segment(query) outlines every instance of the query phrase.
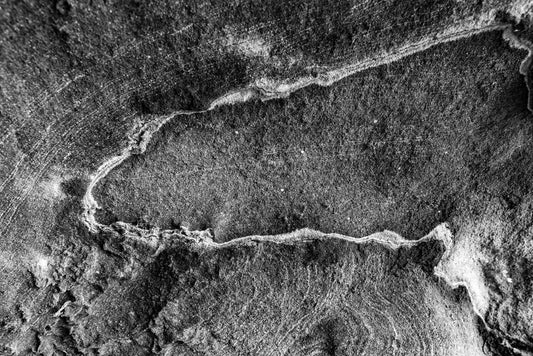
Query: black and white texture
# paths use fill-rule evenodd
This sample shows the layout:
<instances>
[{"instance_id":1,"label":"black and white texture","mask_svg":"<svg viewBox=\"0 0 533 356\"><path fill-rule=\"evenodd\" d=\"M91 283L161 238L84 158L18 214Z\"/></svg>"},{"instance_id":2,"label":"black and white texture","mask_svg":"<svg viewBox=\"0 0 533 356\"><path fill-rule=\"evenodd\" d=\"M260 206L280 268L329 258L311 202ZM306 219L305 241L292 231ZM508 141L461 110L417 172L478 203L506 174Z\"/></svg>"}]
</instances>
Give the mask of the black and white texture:
<instances>
[{"instance_id":1,"label":"black and white texture","mask_svg":"<svg viewBox=\"0 0 533 356\"><path fill-rule=\"evenodd\" d=\"M533 96L532 92L533 1L385 0L184 0L172 1L106 0L0 1L0 355L532 355L533 349Z\"/></svg>"}]
</instances>

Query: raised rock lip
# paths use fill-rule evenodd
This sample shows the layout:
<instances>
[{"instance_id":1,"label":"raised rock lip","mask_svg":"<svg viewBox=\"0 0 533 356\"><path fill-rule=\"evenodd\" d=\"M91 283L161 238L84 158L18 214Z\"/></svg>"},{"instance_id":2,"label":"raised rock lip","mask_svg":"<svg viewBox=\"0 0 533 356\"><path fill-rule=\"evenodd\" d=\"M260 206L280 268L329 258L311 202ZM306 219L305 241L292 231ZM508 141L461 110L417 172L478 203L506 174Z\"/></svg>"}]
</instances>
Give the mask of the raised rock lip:
<instances>
[{"instance_id":1,"label":"raised rock lip","mask_svg":"<svg viewBox=\"0 0 533 356\"><path fill-rule=\"evenodd\" d=\"M233 90L211 102L207 109L195 111L177 111L169 115L158 117L145 125L135 134L130 137L130 144L117 156L112 157L103 163L91 177L82 201L83 210L80 218L90 231L94 233L101 231L115 231L114 227L99 223L94 216L99 206L92 193L99 181L133 154L143 154L153 134L159 130L165 123L179 115L189 115L207 112L220 106L245 102L255 98L267 100L286 97L296 90L304 88L312 84L323 86L329 86L346 77L362 71L396 61L443 43L454 41L485 32L504 30L504 36L513 47L524 49L529 52L522 64L519 71L525 78L528 89L530 90L530 80L528 76L533 50L530 42L519 41L510 29L510 25L497 23L495 14L491 13L483 18L450 28L435 36L402 47L393 51L376 55L363 61L348 64L340 68L315 68L321 73L315 77L307 77L275 82L267 80L258 80L244 88ZM222 249L230 247L266 242L280 244L290 244L321 240L336 239L358 244L377 243L391 249L397 249L401 247L411 247L425 241L441 241L445 247L444 254L435 268L435 274L453 288L465 287L468 292L474 311L485 324L486 329L490 329L484 319L485 309L481 304L473 281L466 276L461 279L450 278L444 265L445 261L450 261L455 249L452 234L447 224L440 224L427 235L417 240L408 240L392 231L379 232L359 238L333 233L324 233L309 229L303 229L280 235L254 235L237 238L220 244L212 240L207 232L193 231L185 238L193 243L194 248L207 249ZM115 226L120 226L124 234L139 238L157 248L161 238L165 239L180 234L179 230L142 229L123 222L117 222ZM530 7L524 6L522 15L528 12ZM528 108L532 110L531 93Z\"/></svg>"},{"instance_id":2,"label":"raised rock lip","mask_svg":"<svg viewBox=\"0 0 533 356\"><path fill-rule=\"evenodd\" d=\"M133 154L144 153L152 135L156 132L168 121L179 115L189 115L203 113L214 109L222 105L234 104L248 101L254 98L267 100L286 97L295 91L313 84L324 86L329 86L348 76L379 66L397 61L440 44L458 40L477 34L492 31L509 29L510 25L498 23L495 10L479 18L473 18L430 37L401 47L389 52L380 53L363 60L348 64L340 68L319 68L322 73L316 77L305 77L289 80L275 82L268 80L258 80L245 88L233 90L211 102L210 106L206 110L190 111L177 111L169 115L159 117L141 127L139 131L130 137L130 144L117 156L111 157L100 166L95 173L91 175L87 189L82 201L83 211L81 219L92 233L106 228L96 220L95 213L99 206L92 193L94 188L103 177Z\"/></svg>"}]
</instances>

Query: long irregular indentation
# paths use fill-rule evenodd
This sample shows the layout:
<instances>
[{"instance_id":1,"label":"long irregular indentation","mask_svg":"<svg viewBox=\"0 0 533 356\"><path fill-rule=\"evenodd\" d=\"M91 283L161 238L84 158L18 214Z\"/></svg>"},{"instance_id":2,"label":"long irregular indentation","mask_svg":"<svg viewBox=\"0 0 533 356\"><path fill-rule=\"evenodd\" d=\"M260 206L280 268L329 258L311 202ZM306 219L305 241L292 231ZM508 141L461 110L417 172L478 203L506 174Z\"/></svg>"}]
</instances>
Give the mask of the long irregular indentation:
<instances>
[{"instance_id":1,"label":"long irregular indentation","mask_svg":"<svg viewBox=\"0 0 533 356\"><path fill-rule=\"evenodd\" d=\"M301 229L290 233L279 235L255 236L249 236L238 238L222 243L215 242L207 236L199 239L198 242L202 247L219 249L237 246L268 242L279 244L290 244L320 240L339 240L357 244L376 243L380 244L394 250L404 247L412 247L426 241L439 241L443 243L447 251L453 243L451 232L446 224L441 224L434 229L427 235L417 240L408 240L393 231L386 230L382 232L375 233L365 237L357 238L340 234L332 233L324 233L310 229Z\"/></svg>"},{"instance_id":2,"label":"long irregular indentation","mask_svg":"<svg viewBox=\"0 0 533 356\"><path fill-rule=\"evenodd\" d=\"M132 152L143 153L151 137L165 122L179 115L188 115L201 113L212 110L222 105L241 103L256 98L267 100L286 97L295 91L313 84L328 86L346 77L371 68L394 62L442 43L454 41L480 33L504 29L510 25L497 23L494 12L481 17L469 19L460 25L455 26L434 35L430 38L425 38L419 41L405 45L397 49L372 56L364 60L346 65L341 68L317 67L318 76L300 78L294 81L275 82L267 79L259 80L242 89L232 91L213 101L206 110L192 111L178 111L170 115L158 118L141 129L135 136L143 136L141 148L135 140L117 156L111 158L102 164L92 176L83 200L83 210L82 219L91 232L95 232L105 227L96 221L95 214L98 204L94 198L92 192L97 183L114 168L131 156Z\"/></svg>"}]
</instances>

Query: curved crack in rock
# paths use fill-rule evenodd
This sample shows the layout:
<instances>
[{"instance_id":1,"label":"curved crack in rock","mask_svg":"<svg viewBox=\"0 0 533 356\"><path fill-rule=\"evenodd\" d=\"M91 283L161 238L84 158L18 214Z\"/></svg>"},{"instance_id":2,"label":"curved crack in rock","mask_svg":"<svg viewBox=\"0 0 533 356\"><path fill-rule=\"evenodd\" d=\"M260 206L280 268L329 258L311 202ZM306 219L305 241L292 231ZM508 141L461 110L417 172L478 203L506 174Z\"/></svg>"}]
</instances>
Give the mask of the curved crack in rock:
<instances>
[{"instance_id":1,"label":"curved crack in rock","mask_svg":"<svg viewBox=\"0 0 533 356\"><path fill-rule=\"evenodd\" d=\"M14 167L8 171L8 176L2 181L2 190L5 194L4 201L5 207L0 213L0 223L2 235L7 232L19 209L33 192L33 188L43 176L45 172L54 163L60 160L55 156L63 154L71 154L62 152L63 148L61 141L76 141L75 138L90 124L77 121L71 122L64 117L69 115L80 116L84 115L75 115L76 110L71 108L60 108L65 111L59 116L54 118L52 122L48 127L59 126L51 131L41 132L42 136L37 141L28 151L39 156L35 161L30 158L24 157L14 163ZM499 12L508 13L517 22L526 16L531 7L527 2L521 1L508 2L497 2L489 4L480 3L472 8L463 9L461 4L453 4L452 8L457 5L462 10L449 28L431 33L429 38L423 38L420 42L420 48L415 47L408 49L410 45L399 47L404 49L388 51L390 56L404 56L413 51L421 50L435 42L430 38L435 37L437 41L449 41L481 31L487 31L494 27L503 26L498 19ZM255 84L250 84L251 88L246 88L229 95L231 100L243 100L255 95L257 91L263 92L256 95L269 97L282 96L290 91L311 83L326 84L361 69L359 64L348 63L351 61L344 57L343 62L349 62L340 67L319 65L317 66L312 65L307 68L322 68L326 73L318 73L318 78L296 79L296 83L276 83L272 78L265 81L255 78ZM61 92L68 86L83 78L90 82L86 74L74 73L71 79L54 84L51 88L54 94L46 93L41 93L31 104L27 105L28 115L24 116L20 125L8 125L6 138L30 121L29 118L35 118L37 109L48 100L56 100L60 101L66 98L57 98L57 93ZM71 23L62 19L58 21L56 32L59 32L59 41L62 56L70 44L67 40L69 36L76 37L79 23ZM82 98L83 101L96 99L96 94L107 95L109 87L118 86L132 74L125 72L104 85L96 79L102 78L91 78L98 82L99 89L106 89L102 92ZM139 43L134 41L118 48L113 47L110 51L117 51L111 55L102 51L92 55L100 55L107 59L106 65L118 59L127 54L126 47L130 46L139 48ZM10 189L17 174L28 177L29 182L21 189ZM116 96L116 93L112 93L115 100L122 101L129 96L134 96L130 87L124 95ZM76 43L71 49L82 52L88 49ZM174 33L181 33L191 28L191 24L187 24ZM98 66L86 67L97 72L101 63L97 60ZM371 58L369 63L363 64L363 66L372 66L377 64ZM52 138L48 137L53 130L59 132ZM439 27L451 25L445 20ZM244 83L240 82L229 90L233 90ZM87 90L86 84L80 84L80 89ZM365 63L369 58L363 58L362 62L356 60L356 63ZM76 99L71 106L77 106L80 100ZM78 10L82 15L85 8L81 6ZM59 15L67 15L69 11L62 11ZM220 37L213 42L221 42ZM64 120L65 128L62 124L60 119ZM234 47L230 42L227 47ZM255 56L256 52L252 51L251 55ZM108 33L106 33L102 38L107 37ZM94 44L87 44L89 48ZM54 18L59 14L54 13ZM150 59L150 54L145 58ZM156 73L160 74L161 68ZM150 84L149 79L145 84ZM65 26L59 26L65 22ZM89 112L92 116L95 112ZM125 128L121 126L119 131ZM349 67L354 64L355 68ZM105 103L109 106L114 104ZM355 5L352 11L357 8ZM133 14L138 15L134 10ZM209 41L214 41L211 37ZM9 80L9 75L5 77ZM90 59L94 61L95 57ZM228 99L219 99L224 101ZM46 148L48 143L50 147Z\"/></svg>"},{"instance_id":2,"label":"curved crack in rock","mask_svg":"<svg viewBox=\"0 0 533 356\"><path fill-rule=\"evenodd\" d=\"M323 72L316 77L301 78L294 82L287 82L283 83L260 80L244 89L230 92L215 100L211 103L208 109L195 111L178 111L167 116L158 118L147 124L135 135L133 141L117 156L111 158L102 164L92 176L86 193L83 199L84 211L81 217L91 232L96 232L104 226L97 222L94 215L99 206L93 196L92 191L98 182L133 153L142 154L152 135L156 132L169 120L180 115L191 115L210 111L222 105L234 104L247 101L258 96L262 100L268 100L286 97L295 91L313 84L324 86L329 86L348 76L379 66L397 61L414 54L428 49L439 44L457 40L485 32L510 28L508 24L495 24L497 13L493 12L480 18L469 19L461 25L457 25L433 36L411 44L406 45L391 52L382 53L368 59L336 69L321 67L315 67ZM141 143L136 142L140 137Z\"/></svg>"}]
</instances>

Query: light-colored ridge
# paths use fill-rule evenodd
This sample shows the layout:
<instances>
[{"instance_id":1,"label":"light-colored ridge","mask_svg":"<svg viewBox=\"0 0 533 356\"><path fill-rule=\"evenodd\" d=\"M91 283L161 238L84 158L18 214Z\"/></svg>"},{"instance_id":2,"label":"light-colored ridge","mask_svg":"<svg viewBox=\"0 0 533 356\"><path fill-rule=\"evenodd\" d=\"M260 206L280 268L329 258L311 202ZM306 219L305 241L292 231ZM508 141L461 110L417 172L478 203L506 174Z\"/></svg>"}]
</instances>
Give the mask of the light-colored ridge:
<instances>
[{"instance_id":1,"label":"light-colored ridge","mask_svg":"<svg viewBox=\"0 0 533 356\"><path fill-rule=\"evenodd\" d=\"M96 184L112 170L131 156L133 152L138 153L143 153L152 135L160 129L170 119L180 115L187 115L204 113L223 105L230 105L245 102L255 98L266 100L286 97L295 91L313 84L324 86L329 86L338 81L353 74L386 64L401 60L406 57L428 49L436 45L461 39L488 31L503 30L510 25L495 23L496 12L492 11L481 16L470 18L441 32L413 43L409 43L394 50L380 53L365 59L346 65L341 68L313 67L323 72L316 77L305 77L290 81L274 81L266 79L260 79L252 83L248 87L231 91L212 101L207 110L189 111L177 111L167 116L160 117L142 127L136 137L142 136L141 144L134 140L117 156L112 157L102 164L91 177L85 194L82 201L83 211L81 219L92 233L106 228L96 220L95 214L99 206L92 193Z\"/></svg>"}]
</instances>

